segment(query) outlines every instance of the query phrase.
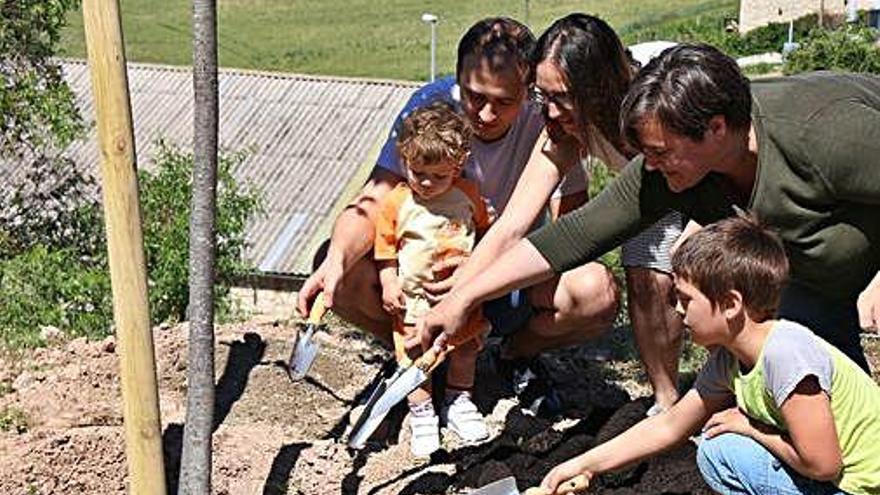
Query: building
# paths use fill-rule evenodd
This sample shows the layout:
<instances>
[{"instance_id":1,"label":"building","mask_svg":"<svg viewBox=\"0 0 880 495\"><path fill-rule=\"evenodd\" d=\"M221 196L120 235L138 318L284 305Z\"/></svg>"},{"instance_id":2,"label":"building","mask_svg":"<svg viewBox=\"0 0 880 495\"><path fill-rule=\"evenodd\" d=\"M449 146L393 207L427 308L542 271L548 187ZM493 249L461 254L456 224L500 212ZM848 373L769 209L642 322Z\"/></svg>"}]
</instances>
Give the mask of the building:
<instances>
[{"instance_id":1,"label":"building","mask_svg":"<svg viewBox=\"0 0 880 495\"><path fill-rule=\"evenodd\" d=\"M812 14L817 14L821 9L826 15L839 17L845 15L848 1L856 1L858 10L868 10L872 7L871 0L740 0L739 23L739 32L744 33L771 23L781 23L793 20Z\"/></svg>"}]
</instances>

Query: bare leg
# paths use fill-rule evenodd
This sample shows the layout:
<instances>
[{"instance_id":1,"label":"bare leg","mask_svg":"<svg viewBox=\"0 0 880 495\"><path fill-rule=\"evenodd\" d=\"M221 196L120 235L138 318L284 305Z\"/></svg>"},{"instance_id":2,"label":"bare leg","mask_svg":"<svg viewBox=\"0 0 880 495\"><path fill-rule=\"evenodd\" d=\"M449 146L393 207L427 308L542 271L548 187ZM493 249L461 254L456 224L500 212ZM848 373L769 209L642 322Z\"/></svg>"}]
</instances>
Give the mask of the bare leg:
<instances>
[{"instance_id":1,"label":"bare leg","mask_svg":"<svg viewBox=\"0 0 880 495\"><path fill-rule=\"evenodd\" d=\"M671 276L662 272L642 267L627 267L626 272L629 301L629 313L639 353L652 386L657 404L665 409L670 407L680 398L677 388L678 378L678 366L682 342L683 326L681 319L675 312L672 303L673 280Z\"/></svg>"},{"instance_id":2,"label":"bare leg","mask_svg":"<svg viewBox=\"0 0 880 495\"><path fill-rule=\"evenodd\" d=\"M476 338L458 346L449 356L449 365L447 373L447 387L451 389L463 391L472 389L474 384L475 366L478 354L481 347L480 343Z\"/></svg>"},{"instance_id":3,"label":"bare leg","mask_svg":"<svg viewBox=\"0 0 880 495\"><path fill-rule=\"evenodd\" d=\"M388 344L391 344L392 318L382 309L381 289L375 264L367 258L363 258L348 272L342 280L335 298L333 312L345 320L371 333Z\"/></svg>"},{"instance_id":4,"label":"bare leg","mask_svg":"<svg viewBox=\"0 0 880 495\"><path fill-rule=\"evenodd\" d=\"M515 358L535 355L544 350L582 343L599 335L612 325L618 310L619 296L617 285L609 269L598 263L589 263L528 289L528 299L537 312L523 329L516 332L505 350L506 357Z\"/></svg>"}]
</instances>

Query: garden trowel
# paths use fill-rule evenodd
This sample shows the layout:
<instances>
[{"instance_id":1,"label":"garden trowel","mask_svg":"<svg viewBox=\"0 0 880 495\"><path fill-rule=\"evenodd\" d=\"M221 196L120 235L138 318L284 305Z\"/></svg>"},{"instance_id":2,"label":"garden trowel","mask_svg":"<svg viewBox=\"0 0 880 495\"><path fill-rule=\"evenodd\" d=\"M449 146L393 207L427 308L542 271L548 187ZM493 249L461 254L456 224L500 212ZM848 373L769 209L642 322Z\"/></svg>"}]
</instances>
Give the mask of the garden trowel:
<instances>
[{"instance_id":1,"label":"garden trowel","mask_svg":"<svg viewBox=\"0 0 880 495\"><path fill-rule=\"evenodd\" d=\"M432 372L443 363L447 355L455 349L455 345L448 345L442 350L432 347L423 354L401 373L395 374L396 378L392 381L386 381L385 390L375 400L372 410L364 410L365 420L359 419L360 428L352 429L348 444L351 448L358 449L363 447L367 440L381 423L384 418L393 407L427 380ZM469 333L461 336L460 342L466 342L478 336L484 327L481 325L468 323ZM477 312L470 316L478 321L481 317Z\"/></svg>"},{"instance_id":2,"label":"garden trowel","mask_svg":"<svg viewBox=\"0 0 880 495\"><path fill-rule=\"evenodd\" d=\"M431 372L444 361L447 354L453 350L455 346L450 346L441 351L431 348L410 365L397 371L385 384L384 390L379 393L375 399L371 409L365 409L355 428L350 433L348 445L355 450L363 447L368 439L393 407L427 380Z\"/></svg>"},{"instance_id":3,"label":"garden trowel","mask_svg":"<svg viewBox=\"0 0 880 495\"><path fill-rule=\"evenodd\" d=\"M554 492L550 492L540 487L535 487L527 489L522 495L562 495L575 493L586 489L589 485L589 481L587 477L583 475L579 475L559 485ZM522 493L518 489L514 477L508 477L497 481L471 492L471 495L519 495Z\"/></svg>"},{"instance_id":4,"label":"garden trowel","mask_svg":"<svg viewBox=\"0 0 880 495\"><path fill-rule=\"evenodd\" d=\"M350 448L358 450L364 447L369 437L382 421L380 417L374 427L372 424L368 431L364 429L364 425L370 420L375 405L378 400L385 392L390 384L397 380L399 377L412 363L406 353L403 341L404 337L401 333L394 331L393 337L397 366L394 372L386 379L379 382L370 396L360 416L353 426L349 434L348 445Z\"/></svg>"},{"instance_id":5,"label":"garden trowel","mask_svg":"<svg viewBox=\"0 0 880 495\"><path fill-rule=\"evenodd\" d=\"M320 348L320 343L314 338L316 333L322 325L321 321L326 311L324 300L323 293L319 293L314 301L304 330L301 329L298 333L298 337L288 363L288 372L289 378L293 381L298 381L303 379L307 374L315 359Z\"/></svg>"}]
</instances>

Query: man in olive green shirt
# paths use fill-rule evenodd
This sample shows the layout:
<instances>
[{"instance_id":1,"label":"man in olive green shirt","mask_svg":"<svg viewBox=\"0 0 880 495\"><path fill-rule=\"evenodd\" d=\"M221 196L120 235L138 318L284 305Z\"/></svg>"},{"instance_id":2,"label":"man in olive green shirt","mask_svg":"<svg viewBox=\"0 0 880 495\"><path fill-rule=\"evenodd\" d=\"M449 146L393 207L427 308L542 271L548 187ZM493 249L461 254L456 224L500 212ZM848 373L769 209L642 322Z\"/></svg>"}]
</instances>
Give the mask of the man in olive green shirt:
<instances>
[{"instance_id":1,"label":"man in olive green shirt","mask_svg":"<svg viewBox=\"0 0 880 495\"><path fill-rule=\"evenodd\" d=\"M683 44L669 49L644 67L633 83L621 110L623 131L628 141L643 154L632 161L617 180L581 209L540 230L495 262L480 279L438 306L422 321L424 342L431 342L440 333L446 334L439 344L454 340L460 312L502 288L509 289L532 283L602 255L673 209L704 225L747 209L780 234L791 262L791 282L784 294L779 316L803 323L867 369L859 338L859 327L875 330L880 322L880 86L880 77L868 75L820 73L748 82L732 59L708 45Z\"/></svg>"}]
</instances>

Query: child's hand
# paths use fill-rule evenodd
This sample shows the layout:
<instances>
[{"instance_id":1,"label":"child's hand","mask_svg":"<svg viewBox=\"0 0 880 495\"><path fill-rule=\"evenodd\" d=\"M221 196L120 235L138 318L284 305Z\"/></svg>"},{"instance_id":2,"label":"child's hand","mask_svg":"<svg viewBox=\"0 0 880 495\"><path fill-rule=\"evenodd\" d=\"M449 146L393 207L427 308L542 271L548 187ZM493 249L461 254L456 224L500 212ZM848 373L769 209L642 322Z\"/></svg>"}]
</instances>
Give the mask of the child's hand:
<instances>
[{"instance_id":1,"label":"child's hand","mask_svg":"<svg viewBox=\"0 0 880 495\"><path fill-rule=\"evenodd\" d=\"M405 306L405 301L403 292L399 280L396 280L391 283L383 284L382 289L383 309L389 314L393 316L403 313Z\"/></svg>"},{"instance_id":2,"label":"child's hand","mask_svg":"<svg viewBox=\"0 0 880 495\"><path fill-rule=\"evenodd\" d=\"M750 419L736 406L714 414L707 422L702 431L708 439L724 433L737 433L742 435L751 437L755 429L751 424Z\"/></svg>"},{"instance_id":3,"label":"child's hand","mask_svg":"<svg viewBox=\"0 0 880 495\"><path fill-rule=\"evenodd\" d=\"M592 473L585 469L580 456L578 456L560 464L555 467L546 475L541 484L540 488L544 494L555 494L559 485L568 481L580 475L585 475L588 481L592 478ZM532 492L537 494L537 491Z\"/></svg>"}]
</instances>

